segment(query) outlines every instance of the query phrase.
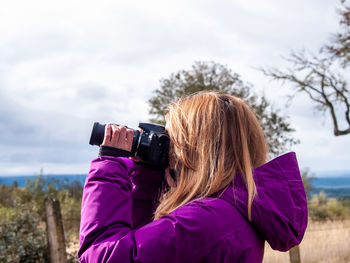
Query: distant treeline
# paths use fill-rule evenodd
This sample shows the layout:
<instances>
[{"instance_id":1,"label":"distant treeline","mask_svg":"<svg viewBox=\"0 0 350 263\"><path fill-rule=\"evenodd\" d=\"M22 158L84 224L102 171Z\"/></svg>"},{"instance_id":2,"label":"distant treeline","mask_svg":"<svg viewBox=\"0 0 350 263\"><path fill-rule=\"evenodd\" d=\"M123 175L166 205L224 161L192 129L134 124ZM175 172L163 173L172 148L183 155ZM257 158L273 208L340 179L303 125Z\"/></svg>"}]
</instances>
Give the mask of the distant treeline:
<instances>
[{"instance_id":1,"label":"distant treeline","mask_svg":"<svg viewBox=\"0 0 350 263\"><path fill-rule=\"evenodd\" d=\"M350 177L344 177L318 177L312 178L311 183L311 187L310 195L318 194L321 192L323 192L329 197L340 199L350 199ZM43 175L46 184L45 187L47 187L49 183L53 183L57 189L64 189L66 185L72 184L75 181L79 182L83 187L86 178L86 174L68 174L64 175ZM0 185L4 184L10 187L16 181L17 186L21 188L25 187L28 179L32 181L38 176L0 176Z\"/></svg>"},{"instance_id":2,"label":"distant treeline","mask_svg":"<svg viewBox=\"0 0 350 263\"><path fill-rule=\"evenodd\" d=\"M56 187L57 188L64 188L64 185L70 184L74 181L78 181L82 185L84 185L86 174L67 174L63 175L41 175L45 182L45 187L49 186L48 185L48 184L53 183ZM5 184L3 185L12 186L16 181L16 185L21 188L25 187L27 182L27 180L34 181L38 176L39 175L34 175L32 176L0 176L0 185Z\"/></svg>"},{"instance_id":3,"label":"distant treeline","mask_svg":"<svg viewBox=\"0 0 350 263\"><path fill-rule=\"evenodd\" d=\"M339 200L346 199L350 199L350 187L340 188L337 187L335 188L326 187L328 188L317 187L317 188L315 187L310 191L311 195L318 194L319 194L322 192L326 194L327 196L328 197L335 198Z\"/></svg>"}]
</instances>

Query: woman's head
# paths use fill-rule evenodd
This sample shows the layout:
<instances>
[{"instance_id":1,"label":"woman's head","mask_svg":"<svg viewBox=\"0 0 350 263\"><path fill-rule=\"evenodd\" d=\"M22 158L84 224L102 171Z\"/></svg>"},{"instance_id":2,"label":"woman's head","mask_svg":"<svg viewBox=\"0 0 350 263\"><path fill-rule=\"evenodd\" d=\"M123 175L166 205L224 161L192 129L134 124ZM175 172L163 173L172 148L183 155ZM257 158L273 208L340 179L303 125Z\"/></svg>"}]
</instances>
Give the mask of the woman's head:
<instances>
[{"instance_id":1,"label":"woman's head","mask_svg":"<svg viewBox=\"0 0 350 263\"><path fill-rule=\"evenodd\" d=\"M169 105L166 117L167 128L171 142L171 153L175 163L175 170L177 174L177 187L169 190L163 197L156 211L155 218L169 213L178 207L193 199L212 195L232 182L236 173L243 174L246 182L249 197L248 204L249 216L252 200L256 191L255 185L252 174L252 169L265 163L267 152L264 134L254 113L243 100L229 95L215 92L200 92L182 99Z\"/></svg>"}]
</instances>

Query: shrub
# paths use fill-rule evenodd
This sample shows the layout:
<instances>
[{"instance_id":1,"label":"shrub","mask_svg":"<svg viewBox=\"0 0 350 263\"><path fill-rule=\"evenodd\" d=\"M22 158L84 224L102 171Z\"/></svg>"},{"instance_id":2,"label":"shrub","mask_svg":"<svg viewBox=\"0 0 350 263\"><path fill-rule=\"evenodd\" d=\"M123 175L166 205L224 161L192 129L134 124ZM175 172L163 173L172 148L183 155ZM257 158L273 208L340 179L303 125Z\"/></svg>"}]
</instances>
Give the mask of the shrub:
<instances>
[{"instance_id":1,"label":"shrub","mask_svg":"<svg viewBox=\"0 0 350 263\"><path fill-rule=\"evenodd\" d=\"M39 225L40 223L39 218L32 213L30 207L26 206L21 206L19 211L15 214L11 215L11 220L2 219L0 223L0 261L3 262L43 262L49 262L48 258L49 252L47 246L45 230Z\"/></svg>"},{"instance_id":2,"label":"shrub","mask_svg":"<svg viewBox=\"0 0 350 263\"><path fill-rule=\"evenodd\" d=\"M334 198L328 198L324 192L321 192L317 195L313 195L311 200L309 203L309 215L312 219L316 221L331 220L335 220L339 219L342 220L350 217L350 206L346 205L348 204L346 200L340 201Z\"/></svg>"},{"instance_id":3,"label":"shrub","mask_svg":"<svg viewBox=\"0 0 350 263\"><path fill-rule=\"evenodd\" d=\"M15 186L0 185L0 262L49 262L49 251L47 245L47 241L45 225L45 213L44 200L46 196L50 196L60 202L62 218L65 234L66 244L78 240L82 191L82 187L80 183L76 181L70 184L64 182L57 179L53 180L45 178L42 174L32 180L28 179L25 188L19 188ZM67 253L67 259L69 263L77 261L76 251L72 253Z\"/></svg>"}]
</instances>

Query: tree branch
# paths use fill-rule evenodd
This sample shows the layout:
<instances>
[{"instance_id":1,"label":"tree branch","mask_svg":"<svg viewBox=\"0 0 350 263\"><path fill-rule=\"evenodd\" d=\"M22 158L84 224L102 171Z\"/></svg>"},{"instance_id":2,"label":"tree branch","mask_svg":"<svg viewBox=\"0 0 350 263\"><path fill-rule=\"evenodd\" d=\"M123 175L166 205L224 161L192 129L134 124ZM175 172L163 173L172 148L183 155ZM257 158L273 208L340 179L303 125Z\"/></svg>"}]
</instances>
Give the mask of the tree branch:
<instances>
[{"instance_id":1,"label":"tree branch","mask_svg":"<svg viewBox=\"0 0 350 263\"><path fill-rule=\"evenodd\" d=\"M333 124L334 135L336 136L350 134L350 108L348 96L347 83L341 76L337 76L330 71L330 69L332 62L325 59L318 58L314 56L307 58L304 51L292 52L290 56L284 59L291 63L292 67L283 72L280 70L275 68L265 69L260 69L263 74L273 79L282 81L282 86L287 81L294 84L298 92L303 92L307 93L311 100L318 104L321 108L328 108ZM335 108L335 103L340 103L345 106L345 118L348 128L340 130L338 124L338 117ZM299 78L299 74L303 74L303 77ZM294 93L291 98L295 97Z\"/></svg>"}]
</instances>

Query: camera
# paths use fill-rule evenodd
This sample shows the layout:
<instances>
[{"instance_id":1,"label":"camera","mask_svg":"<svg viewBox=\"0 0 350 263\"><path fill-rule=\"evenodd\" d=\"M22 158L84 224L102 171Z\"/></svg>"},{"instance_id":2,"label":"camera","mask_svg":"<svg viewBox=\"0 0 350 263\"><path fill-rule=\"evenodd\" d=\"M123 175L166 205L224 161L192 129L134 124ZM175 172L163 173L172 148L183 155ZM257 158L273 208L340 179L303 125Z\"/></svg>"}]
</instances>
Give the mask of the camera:
<instances>
[{"instance_id":1,"label":"camera","mask_svg":"<svg viewBox=\"0 0 350 263\"><path fill-rule=\"evenodd\" d=\"M160 168L167 168L169 161L169 146L170 140L164 126L150 123L139 123L139 127L142 131L132 129L134 133L133 134L133 140L132 145L131 156L136 156L140 158L142 162ZM95 122L92 131L89 144L94 145L100 146L103 142L105 130L105 124L100 124L99 122Z\"/></svg>"}]
</instances>

